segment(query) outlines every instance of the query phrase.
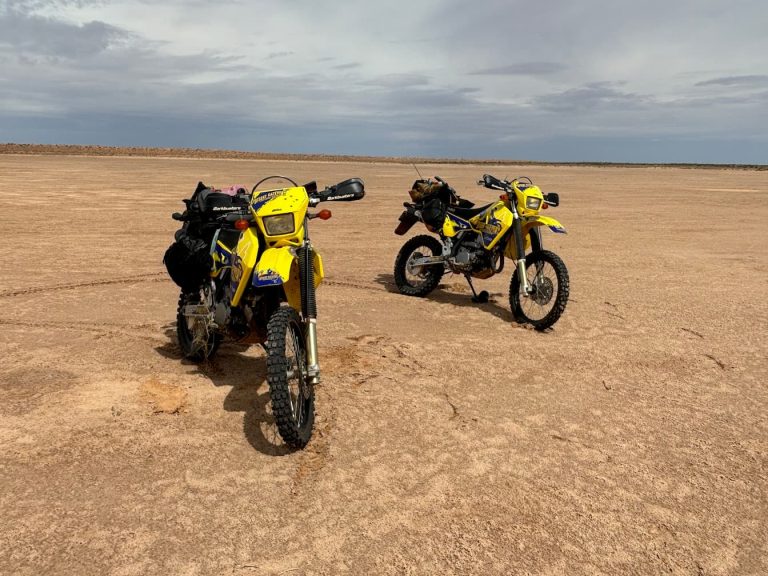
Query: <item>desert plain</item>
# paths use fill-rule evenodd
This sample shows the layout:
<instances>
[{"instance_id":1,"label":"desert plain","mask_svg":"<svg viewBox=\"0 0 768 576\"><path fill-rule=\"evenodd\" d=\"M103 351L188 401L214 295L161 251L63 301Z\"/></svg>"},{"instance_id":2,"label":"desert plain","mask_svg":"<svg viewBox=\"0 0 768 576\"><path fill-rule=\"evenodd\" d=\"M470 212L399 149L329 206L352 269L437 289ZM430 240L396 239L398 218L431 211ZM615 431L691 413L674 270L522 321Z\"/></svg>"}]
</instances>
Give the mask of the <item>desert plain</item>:
<instances>
[{"instance_id":1,"label":"desert plain","mask_svg":"<svg viewBox=\"0 0 768 576\"><path fill-rule=\"evenodd\" d=\"M271 160L0 154L0 235L4 248L0 292L0 575L87 575L586 574L761 575L768 567L768 171L693 168L419 164L422 175L440 175L475 203L494 199L491 192L474 184L485 171L501 177L528 175L545 191L559 191L562 205L547 212L565 225L568 235L544 234L544 246L561 255L570 272L571 296L564 315L551 331L539 333L513 322L507 299L511 269L476 286L492 293L489 304L473 304L463 277L446 275L437 291L422 299L396 294L392 276L394 258L405 238L392 234L416 170L407 163L365 161ZM332 204L333 218L312 223L312 240L324 257L327 279L318 292L320 356L324 382L317 390L315 434L305 451L289 451L281 444L270 414L262 348L225 343L212 361L198 366L180 358L174 328L178 290L164 272L162 257L178 224L169 218L200 180L218 187L255 181L272 173L328 185L355 175L364 178L368 195L361 202Z\"/></svg>"}]
</instances>

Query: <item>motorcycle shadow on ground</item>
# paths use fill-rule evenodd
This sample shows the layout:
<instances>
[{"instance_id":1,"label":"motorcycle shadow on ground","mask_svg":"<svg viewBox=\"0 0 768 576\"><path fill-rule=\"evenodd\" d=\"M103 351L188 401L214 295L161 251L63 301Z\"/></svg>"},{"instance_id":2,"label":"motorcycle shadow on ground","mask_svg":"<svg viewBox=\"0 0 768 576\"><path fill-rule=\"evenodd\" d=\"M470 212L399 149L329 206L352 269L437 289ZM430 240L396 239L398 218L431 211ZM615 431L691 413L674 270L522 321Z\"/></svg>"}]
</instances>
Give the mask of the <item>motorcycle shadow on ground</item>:
<instances>
[{"instance_id":1,"label":"motorcycle shadow on ground","mask_svg":"<svg viewBox=\"0 0 768 576\"><path fill-rule=\"evenodd\" d=\"M155 348L157 353L167 358L179 360L181 364L195 367L197 372L205 376L216 386L229 386L230 390L224 400L223 407L227 412L243 412L243 430L246 439L253 448L266 455L275 456L286 455L294 451L282 442L272 415L268 410L270 400L266 378L266 356L255 356L260 351L260 347L227 342L223 343L212 360L200 363L189 361L181 355L176 339L175 324L165 326L165 332L168 342ZM248 350L252 350L250 355L243 354Z\"/></svg>"},{"instance_id":2,"label":"motorcycle shadow on ground","mask_svg":"<svg viewBox=\"0 0 768 576\"><path fill-rule=\"evenodd\" d=\"M471 292L463 277L454 275L445 277L435 290L423 298L427 301L453 305L460 307L472 307L481 309L506 322L515 322L509 307L504 307L507 295L498 293L491 293L489 301L484 303L473 302ZM390 293L400 295L395 283L393 274L379 274L375 279L376 283L381 285ZM404 298L418 299L416 297L401 295ZM460 291L456 291L457 286L460 286Z\"/></svg>"}]
</instances>

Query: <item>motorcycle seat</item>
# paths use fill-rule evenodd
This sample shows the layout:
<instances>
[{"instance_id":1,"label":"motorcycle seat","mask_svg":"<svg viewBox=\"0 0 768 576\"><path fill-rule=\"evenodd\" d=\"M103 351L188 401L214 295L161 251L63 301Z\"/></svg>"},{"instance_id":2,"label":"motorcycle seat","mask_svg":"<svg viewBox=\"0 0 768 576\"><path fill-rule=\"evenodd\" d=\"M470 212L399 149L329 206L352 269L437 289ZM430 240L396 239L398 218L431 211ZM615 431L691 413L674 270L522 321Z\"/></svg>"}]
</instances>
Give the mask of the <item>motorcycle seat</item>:
<instances>
[{"instance_id":1,"label":"motorcycle seat","mask_svg":"<svg viewBox=\"0 0 768 576\"><path fill-rule=\"evenodd\" d=\"M483 212L494 204L488 204L480 207L466 208L462 208L453 206L449 206L448 209L449 212L457 216L466 220L471 218Z\"/></svg>"}]
</instances>

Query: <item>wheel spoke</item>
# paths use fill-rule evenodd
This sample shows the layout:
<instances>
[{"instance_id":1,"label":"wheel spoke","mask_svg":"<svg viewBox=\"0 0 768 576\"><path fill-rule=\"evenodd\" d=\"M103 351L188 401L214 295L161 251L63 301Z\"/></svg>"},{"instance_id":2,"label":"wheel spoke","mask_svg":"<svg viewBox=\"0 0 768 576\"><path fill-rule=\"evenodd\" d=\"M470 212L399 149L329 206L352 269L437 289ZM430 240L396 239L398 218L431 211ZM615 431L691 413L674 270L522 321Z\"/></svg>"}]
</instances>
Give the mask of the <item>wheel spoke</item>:
<instances>
[{"instance_id":1,"label":"wheel spoke","mask_svg":"<svg viewBox=\"0 0 768 576\"><path fill-rule=\"evenodd\" d=\"M532 288L531 294L525 296L521 288L520 294L521 306L526 316L534 321L542 319L546 316L555 304L555 297L557 293L557 277L554 268L547 262L534 262L526 272L529 284Z\"/></svg>"},{"instance_id":2,"label":"wheel spoke","mask_svg":"<svg viewBox=\"0 0 768 576\"><path fill-rule=\"evenodd\" d=\"M302 349L299 340L299 336L293 328L289 328L289 338L287 339L290 343L291 349L290 366L287 372L286 377L288 381L289 395L289 400L291 407L292 414L297 426L300 427L303 420L304 406L304 395L303 386L304 372L302 364L303 360Z\"/></svg>"}]
</instances>

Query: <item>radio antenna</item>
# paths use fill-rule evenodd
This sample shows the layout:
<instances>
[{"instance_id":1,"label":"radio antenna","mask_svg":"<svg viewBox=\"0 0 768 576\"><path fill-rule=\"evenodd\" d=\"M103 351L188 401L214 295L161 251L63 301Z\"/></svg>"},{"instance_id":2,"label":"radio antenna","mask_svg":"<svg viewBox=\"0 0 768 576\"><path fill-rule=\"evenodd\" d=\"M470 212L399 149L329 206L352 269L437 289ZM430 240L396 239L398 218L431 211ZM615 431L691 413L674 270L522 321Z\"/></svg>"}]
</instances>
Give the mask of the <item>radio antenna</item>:
<instances>
[{"instance_id":1,"label":"radio antenna","mask_svg":"<svg viewBox=\"0 0 768 576\"><path fill-rule=\"evenodd\" d=\"M417 173L419 177L419 179L423 180L423 178L415 163L412 164Z\"/></svg>"}]
</instances>

